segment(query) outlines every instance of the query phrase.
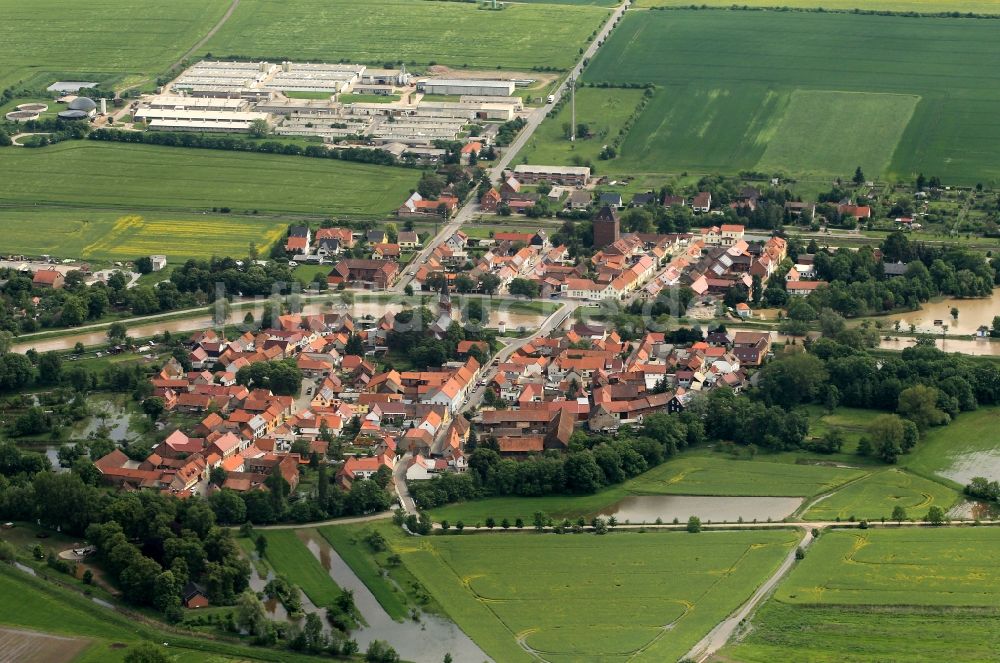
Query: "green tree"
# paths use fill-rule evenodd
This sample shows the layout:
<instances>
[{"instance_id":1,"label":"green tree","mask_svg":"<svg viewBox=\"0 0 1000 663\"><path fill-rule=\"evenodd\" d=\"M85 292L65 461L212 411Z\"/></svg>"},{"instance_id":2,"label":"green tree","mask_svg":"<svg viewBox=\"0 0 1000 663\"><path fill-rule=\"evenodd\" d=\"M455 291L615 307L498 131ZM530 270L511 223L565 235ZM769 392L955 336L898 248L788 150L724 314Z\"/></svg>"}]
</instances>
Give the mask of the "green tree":
<instances>
[{"instance_id":1,"label":"green tree","mask_svg":"<svg viewBox=\"0 0 1000 663\"><path fill-rule=\"evenodd\" d=\"M160 416L165 410L165 402L163 398L159 397L152 397L145 399L142 403L142 408L144 413L149 417L151 421L155 423Z\"/></svg>"},{"instance_id":2,"label":"green tree","mask_svg":"<svg viewBox=\"0 0 1000 663\"><path fill-rule=\"evenodd\" d=\"M62 373L62 361L60 355L54 351L48 351L40 355L37 367L39 382L46 385L53 385L59 383Z\"/></svg>"},{"instance_id":3,"label":"green tree","mask_svg":"<svg viewBox=\"0 0 1000 663\"><path fill-rule=\"evenodd\" d=\"M269 135L270 131L270 127L265 119L256 119L251 122L249 134L252 138L263 138Z\"/></svg>"},{"instance_id":4,"label":"green tree","mask_svg":"<svg viewBox=\"0 0 1000 663\"><path fill-rule=\"evenodd\" d=\"M906 509L900 505L896 505L893 509L891 516L891 520L901 523L903 520L907 520L907 516Z\"/></svg>"},{"instance_id":5,"label":"green tree","mask_svg":"<svg viewBox=\"0 0 1000 663\"><path fill-rule=\"evenodd\" d=\"M937 407L939 393L936 388L918 384L904 390L899 395L897 412L904 417L914 422L921 433L925 432L928 427L945 424L950 420L949 415Z\"/></svg>"},{"instance_id":6,"label":"green tree","mask_svg":"<svg viewBox=\"0 0 1000 663\"><path fill-rule=\"evenodd\" d=\"M945 514L942 508L938 506L931 506L928 511L925 520L933 526L939 526L945 523Z\"/></svg>"},{"instance_id":7,"label":"green tree","mask_svg":"<svg viewBox=\"0 0 1000 663\"><path fill-rule=\"evenodd\" d=\"M862 185L865 181L865 177L861 167L859 165L855 171L852 180L856 185Z\"/></svg>"},{"instance_id":8,"label":"green tree","mask_svg":"<svg viewBox=\"0 0 1000 663\"><path fill-rule=\"evenodd\" d=\"M701 519L693 515L689 517L687 525L687 531L690 533L697 533L701 532L702 525L700 520Z\"/></svg>"},{"instance_id":9,"label":"green tree","mask_svg":"<svg viewBox=\"0 0 1000 663\"><path fill-rule=\"evenodd\" d=\"M766 401L787 408L813 401L828 378L828 373L822 360L810 353L800 352L769 362L759 373L759 385Z\"/></svg>"}]
</instances>

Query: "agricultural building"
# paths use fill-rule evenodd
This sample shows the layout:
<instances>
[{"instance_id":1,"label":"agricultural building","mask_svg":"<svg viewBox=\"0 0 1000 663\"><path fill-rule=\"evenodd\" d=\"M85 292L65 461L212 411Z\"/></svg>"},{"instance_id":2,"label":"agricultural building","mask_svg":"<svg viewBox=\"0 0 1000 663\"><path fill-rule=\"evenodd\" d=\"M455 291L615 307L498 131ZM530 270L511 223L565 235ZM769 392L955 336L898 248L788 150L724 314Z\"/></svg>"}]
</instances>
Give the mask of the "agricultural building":
<instances>
[{"instance_id":1,"label":"agricultural building","mask_svg":"<svg viewBox=\"0 0 1000 663\"><path fill-rule=\"evenodd\" d=\"M497 97L495 96L509 97L514 93L515 83L511 81L464 79L430 79L417 83L418 90L428 94L457 95L484 96Z\"/></svg>"},{"instance_id":2,"label":"agricultural building","mask_svg":"<svg viewBox=\"0 0 1000 663\"><path fill-rule=\"evenodd\" d=\"M61 112L57 115L62 119L77 120L93 118L96 114L97 105L92 99L85 97L77 97L68 103L67 110Z\"/></svg>"}]
</instances>

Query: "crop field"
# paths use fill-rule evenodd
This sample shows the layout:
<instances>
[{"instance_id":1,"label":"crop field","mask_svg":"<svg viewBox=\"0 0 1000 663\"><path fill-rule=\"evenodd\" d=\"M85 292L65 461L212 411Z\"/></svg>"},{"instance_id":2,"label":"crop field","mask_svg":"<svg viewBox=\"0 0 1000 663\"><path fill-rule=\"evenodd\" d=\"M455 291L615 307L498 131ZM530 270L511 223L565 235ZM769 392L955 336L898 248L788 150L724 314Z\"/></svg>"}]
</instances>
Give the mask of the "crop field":
<instances>
[{"instance_id":1,"label":"crop field","mask_svg":"<svg viewBox=\"0 0 1000 663\"><path fill-rule=\"evenodd\" d=\"M947 511L957 500L959 496L955 491L941 484L898 469L889 469L871 474L846 486L813 506L803 515L804 520L867 519L890 518L894 506L903 506L910 518L922 519L931 506L938 506Z\"/></svg>"},{"instance_id":2,"label":"crop field","mask_svg":"<svg viewBox=\"0 0 1000 663\"><path fill-rule=\"evenodd\" d=\"M927 475L934 474L955 482L958 487L964 487L973 477L984 476L992 480L1000 480L1000 442L997 438L997 427L1000 420L1000 407L983 407L975 411L962 413L950 425L931 429L909 457L905 457L902 462L912 471Z\"/></svg>"},{"instance_id":3,"label":"crop field","mask_svg":"<svg viewBox=\"0 0 1000 663\"><path fill-rule=\"evenodd\" d=\"M15 211L0 209L0 226L4 239L3 244L5 252L30 255L47 254L56 257L72 257L93 260L118 260L143 255L164 253L172 263L190 258L206 258L212 255L246 255L250 241L264 254L269 246L283 236L288 224L270 219L208 215L157 213L124 216L119 213L82 211L74 209L49 208Z\"/></svg>"},{"instance_id":4,"label":"crop field","mask_svg":"<svg viewBox=\"0 0 1000 663\"><path fill-rule=\"evenodd\" d=\"M533 661L540 657L555 663L577 660L624 661L675 661L755 590L797 541L796 533L788 531L763 532L673 533L616 533L603 537L593 536L514 534L427 537L401 542L396 550L405 564L466 633L497 661Z\"/></svg>"},{"instance_id":5,"label":"crop field","mask_svg":"<svg viewBox=\"0 0 1000 663\"><path fill-rule=\"evenodd\" d=\"M870 663L874 661L904 661L908 663L939 663L943 661L983 662L1000 660L1000 639L988 635L1000 632L1000 614L991 611L947 609L943 610L897 607L891 609L871 608L792 606L770 601L754 616L752 627L746 638L723 649L712 661L716 663L773 663L777 661L795 661L799 663Z\"/></svg>"},{"instance_id":6,"label":"crop field","mask_svg":"<svg viewBox=\"0 0 1000 663\"><path fill-rule=\"evenodd\" d=\"M575 159L597 163L602 148L616 137L622 124L632 115L645 90L617 90L594 88L580 88L576 94L576 115L578 124L587 124L591 135L587 137L578 137L576 142L570 142L566 136L563 127L570 124L572 115L569 103L563 105L557 115L542 124L516 159L516 162L570 164Z\"/></svg>"},{"instance_id":7,"label":"crop field","mask_svg":"<svg viewBox=\"0 0 1000 663\"><path fill-rule=\"evenodd\" d=\"M654 83L663 87L637 120L615 159L604 169L622 173L733 172L744 169L764 169L819 176L845 175L859 164L869 176L909 179L918 171L933 172L951 183L1000 183L1000 126L993 111L1000 102L1000 54L994 46L1000 39L1000 22L987 19L916 18L835 13L720 10L676 10L672 11L630 11L583 75L586 82Z\"/></svg>"},{"instance_id":8,"label":"crop field","mask_svg":"<svg viewBox=\"0 0 1000 663\"><path fill-rule=\"evenodd\" d=\"M1000 14L1000 0L743 0L738 6L761 7L780 7L812 9L821 7L827 10L853 10L857 8L868 10L900 12L916 12L927 13L950 12L989 14ZM634 0L635 7L689 7L692 3L687 0ZM722 0L711 0L700 4L712 7L730 7L733 3Z\"/></svg>"},{"instance_id":9,"label":"crop field","mask_svg":"<svg viewBox=\"0 0 1000 663\"><path fill-rule=\"evenodd\" d=\"M775 597L780 602L793 604L892 605L1000 607L1000 575L994 572L1000 561L1000 529L988 527L934 528L908 528L894 529L837 530L823 534L804 560L778 588Z\"/></svg>"},{"instance_id":10,"label":"crop field","mask_svg":"<svg viewBox=\"0 0 1000 663\"><path fill-rule=\"evenodd\" d=\"M569 69L589 36L608 17L609 9L584 5L514 4L502 11L482 11L474 4L447 2L415 2L411 0L368 0L361 8L355 0L243 0L232 17L204 48L216 57L235 55L315 61L345 61L375 64L395 61L423 65L438 63L461 67L523 69L541 65ZM250 47L245 36L255 35Z\"/></svg>"},{"instance_id":11,"label":"crop field","mask_svg":"<svg viewBox=\"0 0 1000 663\"><path fill-rule=\"evenodd\" d=\"M147 209L207 211L214 207L228 207L237 211L249 210L373 216L387 214L406 198L419 176L416 170L312 158L74 140L45 148L7 150L0 162L0 203L9 206L41 205L99 209L122 209L128 212Z\"/></svg>"},{"instance_id":12,"label":"crop field","mask_svg":"<svg viewBox=\"0 0 1000 663\"><path fill-rule=\"evenodd\" d=\"M30 2L0 0L0 89L34 74L47 73L71 80L89 80L81 74L150 76L164 70L198 42L222 16L229 4L228 0L172 0L166 3L145 2L124 12L121 3L110 0L94 0L90 2L74 2L70 0L34 0Z\"/></svg>"},{"instance_id":13,"label":"crop field","mask_svg":"<svg viewBox=\"0 0 1000 663\"><path fill-rule=\"evenodd\" d=\"M319 607L331 605L342 592L327 571L297 535L296 530L273 530L264 532L268 545L265 556L277 574L286 576L291 583L298 585L314 604Z\"/></svg>"}]
</instances>

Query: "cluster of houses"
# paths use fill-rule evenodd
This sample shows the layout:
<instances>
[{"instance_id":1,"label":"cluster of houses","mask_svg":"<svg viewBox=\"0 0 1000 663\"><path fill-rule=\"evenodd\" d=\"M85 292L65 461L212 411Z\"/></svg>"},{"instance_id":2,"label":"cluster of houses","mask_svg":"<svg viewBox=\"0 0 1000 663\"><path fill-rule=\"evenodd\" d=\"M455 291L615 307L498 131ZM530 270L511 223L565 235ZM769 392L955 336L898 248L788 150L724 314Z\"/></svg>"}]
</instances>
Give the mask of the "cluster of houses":
<instances>
[{"instance_id":1,"label":"cluster of houses","mask_svg":"<svg viewBox=\"0 0 1000 663\"><path fill-rule=\"evenodd\" d=\"M723 386L738 392L747 384L747 368L761 365L771 352L771 336L767 333L714 331L703 341L679 346L666 341L663 333L649 333L636 342L626 343L612 330L580 323L559 338L537 338L528 343L501 364L489 386L506 407L481 411L473 420L479 440L494 438L502 455L517 458L551 449L565 449L576 426L585 426L593 431L612 431L624 424L641 423L646 415L659 412L673 413L682 411L694 394Z\"/></svg>"},{"instance_id":2,"label":"cluster of houses","mask_svg":"<svg viewBox=\"0 0 1000 663\"><path fill-rule=\"evenodd\" d=\"M385 349L385 339L396 321L392 312L365 325L356 325L350 315L332 313L311 315L284 315L276 320L275 327L228 340L210 330L196 333L188 340L190 371L172 357L152 379L153 394L163 399L166 411L205 415L189 433L175 429L144 461L133 461L118 449L95 463L108 483L131 489L156 489L183 497L219 489L208 481L214 467L227 472L221 487L239 491L262 489L269 475L279 471L293 489L298 485L298 465L308 463L313 454L326 457L330 440L352 431L351 445L355 451L338 473L337 481L346 488L359 476L366 477L383 465L393 470L396 453L411 450L425 467L431 454L448 468L464 469L463 445L470 432L466 419L454 416L475 386L481 367L476 357L488 355L489 349L484 342L464 341L456 348L461 359L427 371L380 371L369 357ZM268 390L237 384L238 370L256 363L293 359L305 378L302 397L276 396ZM356 335L365 347L364 355L347 353L347 344ZM449 313L442 313L441 328L427 332L444 334L450 324ZM294 444L306 442L308 453L291 451Z\"/></svg>"},{"instance_id":3,"label":"cluster of houses","mask_svg":"<svg viewBox=\"0 0 1000 663\"><path fill-rule=\"evenodd\" d=\"M309 226L291 226L284 247L286 252L295 263L318 264L335 263L347 250L356 255L361 250L373 260L399 261L402 253L419 249L423 244L415 231L399 231L393 242L384 230L370 230L364 233L357 232L341 227L322 228L313 233Z\"/></svg>"}]
</instances>

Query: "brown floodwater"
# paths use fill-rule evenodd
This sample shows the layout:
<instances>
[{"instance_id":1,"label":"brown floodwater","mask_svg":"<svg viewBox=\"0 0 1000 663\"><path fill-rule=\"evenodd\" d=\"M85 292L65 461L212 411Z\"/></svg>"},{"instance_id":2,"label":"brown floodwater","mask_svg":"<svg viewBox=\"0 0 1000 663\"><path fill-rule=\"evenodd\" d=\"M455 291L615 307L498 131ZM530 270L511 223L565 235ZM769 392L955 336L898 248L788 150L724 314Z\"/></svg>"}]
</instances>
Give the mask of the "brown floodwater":
<instances>
[{"instance_id":1,"label":"brown floodwater","mask_svg":"<svg viewBox=\"0 0 1000 663\"><path fill-rule=\"evenodd\" d=\"M339 587L353 591L355 604L367 624L351 633L351 637L357 641L363 652L373 640L381 640L389 643L399 654L402 659L419 663L439 663L449 652L455 661L481 662L493 660L477 645L451 620L425 613L420 615L419 622L411 620L396 622L388 615L368 588L323 537L313 530L299 529L296 534L328 572Z\"/></svg>"},{"instance_id":2,"label":"brown floodwater","mask_svg":"<svg viewBox=\"0 0 1000 663\"><path fill-rule=\"evenodd\" d=\"M664 522L672 522L675 518L680 522L686 522L690 516L696 516L704 522L735 522L742 518L744 522L773 520L778 521L790 516L803 502L802 498L792 497L734 497L667 495L652 496L629 496L600 511L599 516L613 516L621 523L654 523L658 517Z\"/></svg>"},{"instance_id":3,"label":"brown floodwater","mask_svg":"<svg viewBox=\"0 0 1000 663\"><path fill-rule=\"evenodd\" d=\"M918 311L893 314L876 318L884 324L884 330L893 329L896 321L900 321L900 331L909 331L910 324L916 325L916 333L941 334L942 326L933 324L937 321L948 326L948 335L973 335L980 326L991 326L993 317L1000 315L1000 288L996 288L990 297L970 299L946 298L924 303ZM959 309L958 319L952 318L951 311L953 307Z\"/></svg>"}]
</instances>

